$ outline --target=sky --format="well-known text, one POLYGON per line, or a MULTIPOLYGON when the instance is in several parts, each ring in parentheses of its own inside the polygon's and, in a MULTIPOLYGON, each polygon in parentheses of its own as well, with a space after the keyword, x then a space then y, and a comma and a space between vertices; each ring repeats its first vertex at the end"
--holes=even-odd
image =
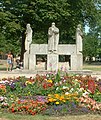
POLYGON ((85 33, 88 33, 89 32, 89 28, 86 24, 85 29, 85 33))

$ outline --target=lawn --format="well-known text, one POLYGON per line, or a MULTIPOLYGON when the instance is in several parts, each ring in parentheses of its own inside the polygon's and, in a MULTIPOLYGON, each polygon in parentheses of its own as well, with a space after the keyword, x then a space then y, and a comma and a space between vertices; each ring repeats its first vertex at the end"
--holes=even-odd
POLYGON ((93 115, 89 114, 83 115, 75 115, 61 116, 56 116, 58 117, 54 116, 44 116, 39 114, 39 115, 32 116, 28 115, 18 115, 14 114, 0 113, 0 120, 101 120, 101 116, 99 115, 93 115))
POLYGON ((5 61, 1 60, 0 61, 0 71, 3 70, 5 71, 6 69, 6 61, 4 60, 5 61))
MULTIPOLYGON (((0 71, 6 71, 7 67, 7 61, 5 60, 0 60, 0 71)), ((16 66, 16 62, 14 62, 14 68, 16 66)))
MULTIPOLYGON (((84 63, 83 68, 83 70, 88 70, 97 71, 101 71, 101 64, 99 63, 95 63, 87 64, 89 63, 84 63)), ((6 60, 0 60, 0 71, 3 71, 1 70, 5 71, 6 69, 6 60)), ((16 66, 16 63, 14 61, 14 66, 16 66)))
POLYGON ((88 64, 84 64, 83 67, 84 70, 88 70, 97 71, 101 71, 101 65, 98 65, 94 64, 96 65, 88 64))

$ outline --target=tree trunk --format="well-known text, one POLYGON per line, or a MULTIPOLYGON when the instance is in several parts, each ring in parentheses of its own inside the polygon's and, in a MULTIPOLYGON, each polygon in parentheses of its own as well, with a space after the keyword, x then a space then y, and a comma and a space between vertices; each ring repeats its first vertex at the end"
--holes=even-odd
POLYGON ((25 36, 26 38, 25 33, 25 29, 22 33, 22 34, 21 47, 21 54, 20 61, 23 62, 25 49, 25 36))

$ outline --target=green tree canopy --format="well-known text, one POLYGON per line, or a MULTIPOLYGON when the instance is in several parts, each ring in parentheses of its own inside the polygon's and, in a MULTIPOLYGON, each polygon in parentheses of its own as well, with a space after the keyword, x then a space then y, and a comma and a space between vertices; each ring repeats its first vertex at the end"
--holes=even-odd
POLYGON ((97 14, 95 14, 96 19, 94 20, 96 20, 95 23, 91 24, 93 23, 89 23, 90 29, 88 34, 87 35, 86 34, 84 38, 84 42, 83 53, 84 57, 87 57, 87 55, 90 59, 90 61, 92 57, 96 57, 97 56, 101 57, 101 1, 98 0, 96 4, 95 3, 97 10, 97 14))
POLYGON ((74 43, 75 41, 75 32, 76 28, 79 23, 82 24, 82 25, 84 29, 85 24, 89 24, 89 26, 94 26, 94 24, 96 24, 98 17, 97 10, 98 12, 96 5, 99 5, 98 0, 1 0, 0 3, 0 34, 0 42, 5 41, 2 43, 3 49, 0 48, 1 50, 6 51, 11 50, 11 49, 16 53, 20 51, 21 43, 21 39, 24 38, 24 32, 27 23, 30 23, 33 30, 33 43, 47 43, 47 32, 52 22, 55 22, 57 27, 60 29, 60 43, 74 43))

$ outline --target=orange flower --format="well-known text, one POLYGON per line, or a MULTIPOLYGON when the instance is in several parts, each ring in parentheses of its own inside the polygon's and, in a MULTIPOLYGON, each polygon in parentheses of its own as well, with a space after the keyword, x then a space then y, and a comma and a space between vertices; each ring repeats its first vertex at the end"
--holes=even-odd
POLYGON ((6 91, 6 86, 2 84, 0 84, 0 89, 4 91, 5 93, 6 91))
POLYGON ((0 84, 0 89, 6 89, 6 86, 2 84, 0 84))
POLYGON ((64 100, 64 96, 62 96, 61 95, 60 100, 64 100))
POLYGON ((58 94, 54 94, 55 98, 59 99, 60 97, 60 95, 58 94))
POLYGON ((14 105, 16 104, 12 104, 12 107, 16 106, 14 105))

